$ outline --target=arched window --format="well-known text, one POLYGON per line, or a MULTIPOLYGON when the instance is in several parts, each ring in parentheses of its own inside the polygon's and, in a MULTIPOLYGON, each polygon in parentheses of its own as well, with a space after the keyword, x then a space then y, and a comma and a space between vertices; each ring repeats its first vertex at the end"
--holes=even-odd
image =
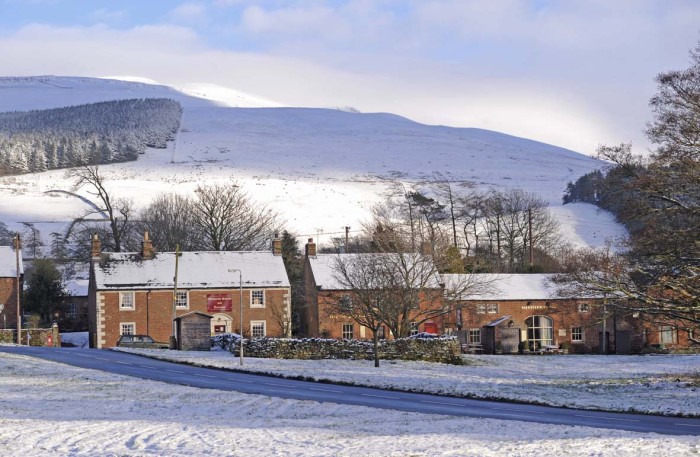
POLYGON ((529 349, 532 351, 540 349, 544 346, 553 344, 553 323, 552 319, 546 316, 539 315, 537 316, 532 316, 526 319, 528 343, 529 349))

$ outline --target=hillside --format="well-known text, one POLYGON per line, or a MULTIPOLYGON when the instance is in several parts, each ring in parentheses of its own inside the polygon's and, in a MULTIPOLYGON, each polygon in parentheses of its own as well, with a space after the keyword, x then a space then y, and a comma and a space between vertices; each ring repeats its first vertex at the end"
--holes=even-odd
MULTIPOLYGON (((392 114, 369 114, 329 109, 269 107, 275 103, 225 89, 202 85, 176 89, 147 83, 70 77, 37 77, 33 78, 0 78, 0 111, 51 108, 109 100, 153 97, 177 100, 184 109, 181 128, 174 141, 161 150, 150 149, 135 162, 107 165, 102 169, 110 178, 109 186, 116 194, 134 199, 138 207, 147 204, 154 195, 163 192, 189 192, 199 183, 233 178, 239 180, 252 195, 283 213, 291 230, 304 237, 339 232, 346 224, 356 229, 371 205, 380 200, 389 180, 399 180, 409 186, 439 172, 459 184, 486 189, 516 187, 539 194, 548 201, 566 228, 568 238, 579 244, 601 244, 605 238, 618 236, 622 231, 608 215, 584 204, 561 206, 561 197, 567 182, 599 166, 597 161, 587 156, 553 146, 486 130, 423 125, 392 114)), ((63 194, 44 194, 49 190, 66 190, 70 188, 62 170, 10 177, 0 180, 0 220, 8 223, 41 222, 38 226, 46 235, 80 212, 82 201, 63 194)))

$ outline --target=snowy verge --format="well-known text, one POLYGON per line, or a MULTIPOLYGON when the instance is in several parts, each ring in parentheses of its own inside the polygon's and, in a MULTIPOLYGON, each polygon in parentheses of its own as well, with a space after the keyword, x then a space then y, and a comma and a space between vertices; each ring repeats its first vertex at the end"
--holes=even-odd
POLYGON ((232 456, 260 455, 271 456, 432 456, 443 455, 500 456, 504 455, 533 456, 551 455, 637 457, 643 455, 695 455, 700 451, 697 436, 668 436, 574 426, 430 415, 356 406, 284 399, 174 385, 85 369, 23 356, 1 353, 0 363, 0 455, 45 456, 232 456))
POLYGON ((667 415, 700 416, 700 355, 596 356, 592 355, 542 356, 465 356, 465 366, 456 366, 425 362, 382 361, 379 369, 373 367, 373 361, 351 360, 291 360, 246 358, 243 367, 239 366, 237 358, 225 351, 201 352, 135 349, 119 348, 119 350, 165 360, 195 365, 317 381, 453 396, 528 403, 582 409, 667 415))

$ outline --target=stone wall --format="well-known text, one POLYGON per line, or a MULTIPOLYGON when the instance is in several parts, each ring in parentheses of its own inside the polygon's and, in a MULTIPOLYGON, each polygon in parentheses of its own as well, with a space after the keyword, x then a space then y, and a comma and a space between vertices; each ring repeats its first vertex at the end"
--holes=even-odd
MULTIPOLYGON (((248 357, 292 359, 350 359, 373 360, 375 355, 372 341, 325 339, 317 338, 293 339, 257 338, 250 340, 244 340, 244 355, 248 357)), ((438 338, 409 338, 394 340, 382 340, 379 344, 379 358, 385 360, 417 360, 461 365, 461 355, 459 341, 454 337, 440 337, 438 338)), ((236 340, 229 348, 234 354, 238 355, 238 344, 236 340)))
MULTIPOLYGON (((23 345, 27 345, 27 331, 29 334, 29 346, 46 346, 61 347, 60 334, 57 327, 54 328, 22 330, 22 336, 21 341, 23 345), (49 335, 51 338, 51 344, 49 344, 49 335)), ((0 343, 16 343, 16 330, 12 329, 5 330, 0 330, 0 343)))

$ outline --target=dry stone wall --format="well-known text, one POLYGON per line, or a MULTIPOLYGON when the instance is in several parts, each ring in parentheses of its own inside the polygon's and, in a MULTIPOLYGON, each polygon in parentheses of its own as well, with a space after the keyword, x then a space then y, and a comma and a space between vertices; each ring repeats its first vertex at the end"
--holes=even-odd
MULTIPOLYGON (((372 341, 346 340, 314 338, 298 339, 257 338, 244 340, 244 355, 248 357, 292 359, 345 359, 368 360, 374 359, 374 347, 372 341)), ((456 337, 441 337, 437 338, 409 338, 393 340, 384 340, 379 342, 379 358, 385 360, 410 360, 436 362, 454 364, 461 364, 461 354, 459 342, 456 337)), ((237 338, 231 338, 226 348, 238 356, 239 346, 237 338)), ((222 346, 220 342, 216 344, 222 346)))

